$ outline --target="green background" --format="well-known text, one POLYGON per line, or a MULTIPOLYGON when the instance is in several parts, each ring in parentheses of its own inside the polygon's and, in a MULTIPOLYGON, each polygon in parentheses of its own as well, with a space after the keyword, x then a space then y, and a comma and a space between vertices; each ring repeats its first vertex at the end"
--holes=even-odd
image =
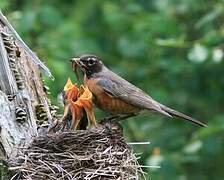
MULTIPOLYGON (((141 141, 151 141, 150 145, 135 146, 133 150, 141 155, 139 162, 143 165, 160 165, 161 169, 151 168, 144 169, 148 174, 146 179, 167 180, 220 180, 224 178, 224 97, 223 93, 224 87, 224 53, 224 0, 122 0, 118 1, 100 0, 47 0, 0 0, 0 8, 26 42, 48 66, 55 77, 54 82, 45 77, 46 82, 52 91, 50 97, 54 103, 58 104, 57 97, 69 76, 74 81, 77 81, 72 71, 69 59, 84 53, 93 53, 101 57, 106 65, 115 72, 124 77, 147 92, 158 101, 192 116, 208 122, 208 128, 202 128, 178 119, 171 119, 155 114, 145 113, 137 118, 133 118, 122 123, 125 130, 125 135, 128 142, 141 141)), ((104 114, 97 113, 98 117, 104 114)))

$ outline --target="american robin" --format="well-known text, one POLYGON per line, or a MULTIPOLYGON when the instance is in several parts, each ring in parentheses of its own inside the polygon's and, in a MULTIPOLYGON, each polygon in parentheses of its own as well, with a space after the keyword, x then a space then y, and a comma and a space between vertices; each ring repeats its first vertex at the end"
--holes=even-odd
POLYGON ((100 58, 94 55, 83 55, 72 59, 72 64, 74 71, 78 66, 84 74, 84 83, 89 89, 92 93, 94 98, 94 103, 101 109, 105 111, 115 115, 119 114, 124 115, 134 114, 146 109, 147 110, 154 111, 160 113, 169 117, 177 117, 191 122, 204 127, 207 125, 195 119, 182 113, 172 109, 156 101, 147 94, 142 90, 137 87, 126 80, 122 78, 107 68, 102 62, 100 58))

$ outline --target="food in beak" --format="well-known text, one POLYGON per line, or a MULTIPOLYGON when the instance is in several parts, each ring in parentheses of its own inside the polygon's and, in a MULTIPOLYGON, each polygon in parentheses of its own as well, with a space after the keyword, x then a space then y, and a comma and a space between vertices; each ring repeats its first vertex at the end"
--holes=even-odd
POLYGON ((78 65, 79 67, 78 62, 78 58, 74 58, 71 60, 72 64, 72 68, 75 73, 77 80, 80 81, 80 77, 78 71, 78 65))

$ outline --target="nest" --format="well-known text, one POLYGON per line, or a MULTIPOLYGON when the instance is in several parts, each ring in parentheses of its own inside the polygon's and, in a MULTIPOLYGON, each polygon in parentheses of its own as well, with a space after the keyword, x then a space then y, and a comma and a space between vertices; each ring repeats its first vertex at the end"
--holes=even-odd
POLYGON ((34 139, 30 147, 21 151, 16 158, 10 161, 11 168, 17 172, 12 179, 50 179, 55 180, 64 179, 68 180, 73 179, 89 180, 96 179, 129 179, 140 179, 144 174, 139 165, 136 158, 128 144, 127 144, 123 138, 123 133, 121 128, 118 124, 112 123, 107 123, 93 129, 73 131, 59 132, 38 137, 34 139))

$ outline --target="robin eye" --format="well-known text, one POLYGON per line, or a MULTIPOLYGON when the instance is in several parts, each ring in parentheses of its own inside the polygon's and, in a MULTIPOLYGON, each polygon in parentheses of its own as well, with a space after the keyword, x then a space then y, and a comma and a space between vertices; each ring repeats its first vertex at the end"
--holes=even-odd
POLYGON ((95 63, 96 62, 92 59, 91 58, 88 62, 88 66, 93 66, 95 63))

